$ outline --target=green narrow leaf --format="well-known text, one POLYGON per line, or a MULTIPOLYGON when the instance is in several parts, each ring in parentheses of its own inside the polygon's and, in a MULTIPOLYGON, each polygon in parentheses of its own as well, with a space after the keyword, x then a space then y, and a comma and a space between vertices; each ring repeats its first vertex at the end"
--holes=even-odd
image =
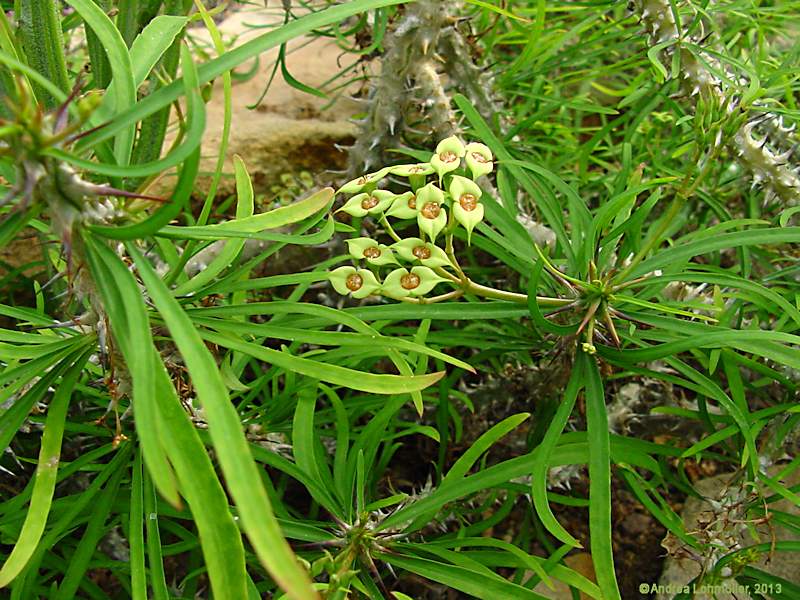
POLYGON ((144 512, 143 489, 143 474, 141 450, 137 450, 132 468, 131 479, 131 494, 128 529, 128 539, 130 554, 131 586, 131 594, 132 600, 147 600, 147 583, 145 565, 145 555, 143 525, 144 512))
MULTIPOLYGON (((117 29, 104 11, 90 0, 64 0, 76 10, 102 43, 112 71, 113 77, 109 90, 114 99, 115 111, 118 115, 136 103, 136 88, 130 56, 125 42, 117 29)), ((115 136, 114 153, 117 163, 121 165, 129 165, 135 132, 135 125, 129 125, 115 136)))
MULTIPOLYGON (((139 132, 132 155, 132 164, 138 164, 147 163, 158 158, 161 154, 172 106, 168 105, 143 119, 139 125, 139 132)), ((176 77, 180 56, 180 48, 183 34, 179 33, 164 54, 158 67, 160 72, 166 79, 162 80, 162 76, 155 76, 150 79, 148 95, 159 89, 176 77)), ((183 15, 189 7, 189 3, 182 0, 167 0, 163 4, 164 15, 183 15)), ((126 183, 128 189, 136 189, 141 179, 129 179, 126 183)), ((132 59, 136 69, 136 58, 132 53, 132 59)))
POLYGON ((209 431, 229 489, 238 508, 244 529, 262 563, 283 589, 294 599, 303 600, 316 598, 308 575, 300 566, 280 530, 250 451, 241 426, 240 418, 230 401, 216 362, 188 317, 150 265, 130 242, 125 246, 133 259, 154 304, 162 315, 174 341, 185 361, 206 416, 209 431))
MULTIPOLYGON (((328 206, 333 199, 333 188, 325 188, 300 201, 274 209, 268 212, 241 218, 226 222, 202 227, 186 227, 181 229, 185 231, 198 230, 207 231, 215 235, 229 231, 237 231, 247 233, 255 233, 270 229, 274 229, 297 223, 302 220, 317 214, 328 206)), ((246 170, 241 174, 248 178, 246 185, 250 185, 246 170)), ((252 187, 248 193, 252 194, 252 187)))
MULTIPOLYGON (((183 29, 187 21, 186 17, 166 15, 161 15, 151 21, 136 38, 129 51, 130 62, 134 86, 138 88, 146 79, 152 70, 183 29)), ((101 103, 92 116, 92 124, 101 125, 106 121, 114 118, 115 110, 113 103, 117 95, 117 82, 111 82, 101 103)))
POLYGON ((133 381, 133 401, 136 418, 136 428, 145 463, 153 476, 159 491, 173 506, 180 506, 180 500, 173 471, 164 455, 159 428, 158 408, 155 394, 154 355, 148 317, 137 285, 130 272, 118 257, 106 245, 96 242, 87 236, 86 241, 88 262, 93 278, 104 301, 111 325, 112 338, 124 356, 133 381))
POLYGON ((162 546, 158 522, 157 502, 156 491, 149 473, 145 472, 143 482, 143 493, 147 551, 151 585, 154 600, 170 600, 163 563, 162 546))
POLYGON ((283 352, 227 336, 201 330, 199 334, 202 338, 219 345, 251 356, 289 371, 352 389, 377 394, 403 394, 422 390, 432 385, 444 376, 444 372, 438 372, 425 375, 390 375, 369 373, 292 355, 287 352, 283 352))
MULTIPOLYGON (((317 386, 312 386, 299 394, 293 421, 292 436, 292 450, 296 465, 313 479, 328 490, 334 490, 333 478, 324 459, 317 451, 319 444, 318 438, 315 428, 315 414, 317 391, 317 386)), ((343 512, 341 506, 327 507, 328 509, 341 516, 343 512)))
POLYGON ((119 469, 112 474, 98 498, 93 504, 90 517, 80 541, 72 554, 62 581, 54 600, 69 600, 76 597, 76 593, 85 575, 92 557, 96 550, 100 541, 106 533, 106 523, 114 501, 117 495, 121 481, 127 469, 119 469))
POLYGON ((587 422, 587 436, 589 444, 589 511, 590 545, 592 559, 598 584, 603 593, 605 600, 621 600, 614 568, 611 529, 611 501, 610 444, 607 413, 602 383, 596 362, 583 352, 578 352, 576 359, 576 368, 580 370, 585 383, 587 422))
POLYGON ((573 368, 564 396, 540 444, 535 450, 537 457, 532 472, 532 493, 534 506, 538 516, 545 528, 556 538, 566 544, 576 547, 583 547, 578 541, 564 529, 555 517, 550 507, 547 496, 548 465, 550 457, 572 412, 578 395, 584 384, 582 370, 578 368, 573 368))
POLYGON ((490 598, 500 600, 546 600, 545 597, 526 588, 503 579, 499 576, 493 576, 456 565, 452 565, 437 561, 401 554, 380 552, 375 554, 377 558, 391 565, 396 566, 429 579, 461 591, 477 598, 490 598))
POLYGON ((90 353, 85 353, 69 369, 58 386, 52 400, 48 406, 30 504, 22 529, 13 549, 0 570, 0 587, 6 587, 26 565, 34 553, 44 531, 52 502, 56 482, 66 416, 73 390, 90 353))
MULTIPOLYGON (((224 246, 222 250, 211 262, 207 267, 198 273, 191 279, 174 290, 175 296, 181 296, 189 294, 212 282, 222 271, 232 264, 243 248, 245 243, 245 239, 231 239, 224 242, 224 246)), ((237 154, 234 158, 234 165, 237 197, 236 220, 244 220, 253 215, 254 207, 254 196, 252 182, 242 159, 237 154)))
POLYGON ((162 494, 175 505, 179 504, 175 478, 190 507, 203 542, 202 549, 215 597, 242 598, 246 592, 246 570, 241 535, 231 514, 225 494, 199 437, 180 403, 169 376, 154 347, 140 291, 129 270, 108 248, 87 237, 88 257, 92 273, 104 298, 117 300, 106 304, 114 335, 130 369, 133 380, 137 432, 148 471, 162 494))

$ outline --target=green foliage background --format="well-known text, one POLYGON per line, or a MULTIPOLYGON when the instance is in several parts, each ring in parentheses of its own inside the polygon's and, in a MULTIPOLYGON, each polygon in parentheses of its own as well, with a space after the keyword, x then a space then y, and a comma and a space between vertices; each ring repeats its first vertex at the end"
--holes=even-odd
MULTIPOLYGON (((447 591, 477 598, 542 598, 533 588, 556 579, 593 598, 625 598, 615 571, 612 479, 623 484, 668 532, 704 562, 701 582, 768 583, 779 597, 800 597, 800 584, 754 566, 767 552, 798 552, 800 541, 770 539, 754 527, 766 517, 795 535, 800 527, 796 513, 773 508, 779 500, 800 504, 790 480, 800 463, 797 452, 800 305, 796 217, 798 57, 796 2, 463 2, 450 26, 470 41, 463 59, 490 72, 495 113, 485 114, 465 89, 446 88, 460 137, 484 143, 495 156, 494 172, 480 181, 485 218, 470 236, 455 226, 443 233, 452 271, 430 301, 318 301, 333 268, 353 263, 340 240, 391 234, 385 218, 343 221, 332 210, 348 198, 328 187, 258 214, 246 161, 235 159, 236 192, 230 221, 212 223, 223 159, 198 204, 198 164, 205 127, 205 85, 221 79, 227 113, 221 158, 227 150, 233 70, 271 48, 280 48, 277 68, 295 87, 316 92, 291 76, 284 63, 286 43, 302 35, 330 36, 352 55, 381 54, 411 4, 397 0, 297 3, 282 25, 229 50, 216 29, 214 9, 184 1, 16 0, 0 20, 0 173, 5 190, 0 235, 2 246, 22 235, 40 240, 43 261, 5 270, 0 285, 0 447, 4 448, 0 508, 0 584, 14 598, 346 598, 437 597, 447 591), (669 495, 697 496, 686 469, 702 459, 733 475, 728 516, 748 524, 743 548, 719 541, 731 531, 686 531, 669 495), (647 408, 695 436, 632 435, 612 405, 620 386, 644 379, 670 385, 686 400, 647 408), (505 375, 528 369, 541 377, 507 414, 493 414, 480 390, 505 375), (333 248, 328 258, 299 273, 260 277, 253 271, 288 245, 319 247, 333 248), (566 565, 565 557, 581 544, 556 505, 584 508, 595 582, 566 565), (576 466, 588 475, 588 497, 547 485, 551 468, 576 466), (216 55, 206 59, 187 41, 186 26, 196 21, 210 30, 216 55), (143 193, 154 176, 176 175, 171 198, 154 199, 143 193), (184 266, 212 243, 220 250, 202 271, 190 276, 184 266), (64 35, 80 37, 80 60, 65 60, 64 35), (534 222, 551 233, 551 242, 536 242, 529 231, 534 222), (255 258, 242 258, 247 239, 264 242, 255 258), (170 148, 161 149, 170 123, 178 133, 170 148), (491 416, 475 432, 472 414, 491 416), (86 61, 90 75, 70 70, 86 61)), ((428 162, 438 141, 407 135, 397 162, 428 162)), ((396 224, 398 238, 416 235, 413 220, 396 224)), ((347 69, 332 82, 332 94, 355 74, 347 69)))

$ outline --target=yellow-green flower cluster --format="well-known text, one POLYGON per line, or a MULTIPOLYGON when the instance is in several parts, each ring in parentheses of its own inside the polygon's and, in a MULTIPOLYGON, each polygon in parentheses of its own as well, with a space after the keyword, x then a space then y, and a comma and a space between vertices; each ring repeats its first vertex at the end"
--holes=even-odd
POLYGON ((348 240, 348 250, 353 260, 363 260, 376 267, 387 265, 399 265, 398 257, 404 261, 417 264, 409 269, 400 267, 392 270, 381 283, 372 270, 350 266, 342 266, 329 273, 329 279, 338 293, 359 299, 372 295, 382 295, 394 298, 401 298, 411 296, 423 296, 431 291, 439 283, 447 279, 439 276, 433 269, 451 264, 443 250, 418 238, 410 238, 389 246, 384 245, 369 238, 362 237, 348 240))
POLYGON ((483 220, 485 212, 481 199, 483 192, 475 180, 492 172, 494 167, 493 156, 488 147, 480 143, 464 143, 454 136, 440 142, 428 162, 397 165, 364 175, 345 184, 336 192, 349 197, 339 211, 358 218, 369 216, 382 221, 398 242, 389 247, 364 236, 348 240, 348 251, 353 259, 366 262, 373 270, 341 267, 331 272, 330 280, 338 292, 360 298, 373 294, 382 294, 391 297, 421 296, 430 292, 443 279, 434 270, 453 266, 445 251, 434 244, 444 233, 449 235, 460 225, 466 230, 468 244, 475 227, 483 220), (388 218, 415 221, 420 236, 400 240, 389 223, 388 218), (416 264, 409 269, 396 268, 380 283, 373 272, 384 265, 400 265, 400 260, 416 264), (409 191, 397 193, 382 188, 391 177, 408 179, 409 191))
POLYGON ((441 141, 427 163, 407 164, 384 168, 376 172, 364 175, 347 183, 336 192, 349 195, 349 200, 338 210, 355 217, 384 216, 400 219, 416 219, 420 232, 433 242, 442 231, 451 223, 461 224, 466 230, 469 241, 474 227, 484 219, 484 207, 480 200, 482 192, 475 180, 492 172, 494 167, 492 152, 483 144, 474 142, 465 145, 458 137, 451 137, 441 141), (390 175, 408 179, 412 191, 398 194, 378 187, 390 175), (435 175, 435 181, 427 182, 430 175, 435 175))

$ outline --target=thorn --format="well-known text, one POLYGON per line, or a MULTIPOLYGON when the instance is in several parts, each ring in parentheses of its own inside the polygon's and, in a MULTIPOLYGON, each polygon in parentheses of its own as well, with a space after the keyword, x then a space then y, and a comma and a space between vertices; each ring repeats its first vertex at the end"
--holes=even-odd
POLYGON ((429 47, 431 42, 429 38, 425 37, 422 41, 422 53, 423 55, 427 55, 429 47))
POLYGON ((54 133, 59 133, 67 125, 68 117, 68 108, 70 103, 75 100, 75 99, 80 92, 83 86, 83 73, 81 70, 78 74, 74 85, 68 97, 57 110, 54 127, 54 133))

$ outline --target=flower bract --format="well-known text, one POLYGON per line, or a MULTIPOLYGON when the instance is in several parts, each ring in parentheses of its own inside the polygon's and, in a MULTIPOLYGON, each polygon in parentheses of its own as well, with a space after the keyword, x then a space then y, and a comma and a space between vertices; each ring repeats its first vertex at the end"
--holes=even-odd
POLYGON ((402 219, 409 219, 417 216, 417 204, 416 195, 412 192, 406 192, 406 193, 396 196, 390 208, 386 211, 386 215, 402 219))
POLYGON ((480 200, 482 193, 480 187, 471 180, 467 178, 455 175, 452 179, 449 189, 450 194, 453 200, 453 213, 456 220, 467 230, 468 242, 470 241, 472 231, 477 224, 481 222, 484 216, 484 207, 480 200))
POLYGON ((355 217, 362 217, 368 214, 373 215, 381 213, 390 205, 395 196, 392 192, 385 190, 375 190, 369 193, 361 193, 354 196, 343 205, 337 212, 344 212, 355 217))
POLYGON ((416 266, 409 270, 402 268, 396 269, 386 276, 382 290, 385 295, 396 298, 400 298, 410 296, 421 296, 430 292, 437 284, 445 279, 440 277, 430 268, 423 266, 416 266))
POLYGON ((391 248, 385 245, 380 244, 369 238, 361 237, 347 240, 348 249, 352 257, 358 260, 364 259, 371 264, 378 265, 397 264, 397 261, 391 248))
POLYGON ((485 144, 474 142, 467 145, 465 157, 466 162, 474 179, 492 172, 494 167, 493 158, 491 151, 485 144))
POLYGON ((409 238, 396 243, 391 246, 399 256, 405 260, 411 262, 418 261, 424 266, 433 268, 447 266, 451 264, 444 250, 429 242, 425 242, 418 238, 409 238))
POLYGON ((432 167, 437 173, 440 179, 447 173, 459 168, 461 163, 461 158, 465 156, 466 149, 463 143, 454 135, 440 142, 431 158, 430 163, 432 167))
POLYGON ((359 269, 349 266, 342 266, 330 272, 328 278, 335 290, 342 295, 349 295, 358 299, 366 297, 380 290, 381 285, 372 272, 367 269, 359 269))

